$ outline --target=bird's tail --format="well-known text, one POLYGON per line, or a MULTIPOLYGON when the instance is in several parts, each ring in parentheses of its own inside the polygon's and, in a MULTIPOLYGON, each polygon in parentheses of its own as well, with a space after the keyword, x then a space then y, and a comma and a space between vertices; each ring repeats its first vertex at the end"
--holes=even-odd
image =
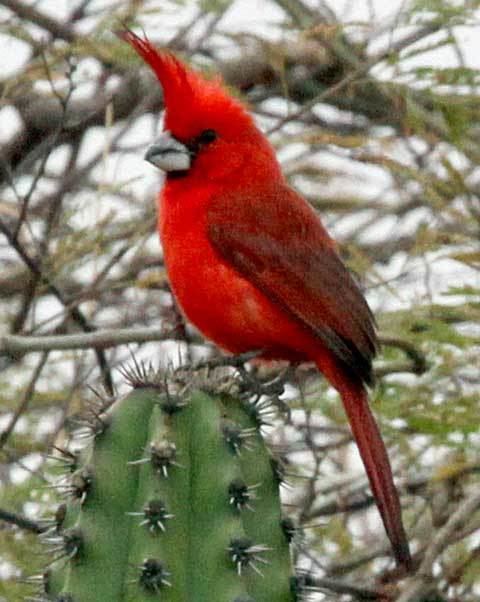
MULTIPOLYGON (((400 503, 398 493, 394 484, 392 472, 386 449, 376 422, 369 405, 367 392, 361 383, 356 383, 346 378, 335 378, 329 378, 341 395, 344 407, 350 423, 351 429, 365 467, 373 494, 377 505, 388 537, 391 543, 397 563, 404 566, 410 571, 412 561, 402 520, 400 503)), ((320 370, 328 375, 329 369, 326 370, 325 361, 321 361, 320 370)))
POLYGON ((349 422, 369 479, 370 485, 388 537, 392 545, 397 563, 410 568, 412 562, 407 539, 403 525, 399 497, 393 479, 392 471, 386 449, 374 417, 369 406, 367 392, 360 385, 358 389, 348 389, 341 392, 342 399, 349 422))

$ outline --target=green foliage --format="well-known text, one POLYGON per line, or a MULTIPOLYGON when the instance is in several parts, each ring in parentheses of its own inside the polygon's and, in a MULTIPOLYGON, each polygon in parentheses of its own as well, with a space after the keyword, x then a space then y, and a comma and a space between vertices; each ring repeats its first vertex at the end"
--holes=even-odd
MULTIPOLYGON (((32 586, 18 579, 20 567, 24 567, 26 559, 28 559, 28 574, 41 573, 44 567, 45 560, 41 552, 41 547, 38 541, 38 535, 25 530, 18 530, 6 524, 2 526, 0 541, 1 541, 1 560, 9 569, 8 578, 0 579, 0 601, 2 596, 9 602, 24 602, 25 598, 31 594, 32 586)), ((42 508, 46 497, 53 503, 53 496, 39 488, 39 480, 34 476, 10 487, 1 487, 0 492, 0 508, 8 508, 11 513, 22 514, 24 503, 29 501, 38 503, 42 508)))
POLYGON ((472 2, 465 3, 454 0, 414 0, 411 4, 410 11, 410 15, 414 17, 419 16, 427 19, 429 23, 436 24, 444 26, 448 25, 452 26, 456 24, 464 22, 473 12, 478 4, 476 0, 472 2))

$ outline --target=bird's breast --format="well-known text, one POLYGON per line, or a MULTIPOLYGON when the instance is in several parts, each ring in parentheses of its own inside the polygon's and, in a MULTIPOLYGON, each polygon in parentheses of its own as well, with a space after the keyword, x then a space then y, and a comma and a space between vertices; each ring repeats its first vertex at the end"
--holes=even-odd
POLYGON ((234 353, 260 349, 270 350, 270 356, 289 359, 302 355, 306 348, 312 346, 311 337, 278 306, 218 255, 207 238, 206 212, 198 205, 183 211, 164 202, 161 208, 159 226, 166 267, 172 290, 184 314, 206 337, 225 349, 234 353), (285 340, 290 342, 291 350, 285 347, 285 340))

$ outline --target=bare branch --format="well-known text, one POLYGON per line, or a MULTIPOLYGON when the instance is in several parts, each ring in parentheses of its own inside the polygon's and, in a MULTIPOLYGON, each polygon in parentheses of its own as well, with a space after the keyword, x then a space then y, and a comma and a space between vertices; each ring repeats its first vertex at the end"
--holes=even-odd
POLYGON ((19 18, 30 22, 42 28, 51 33, 54 38, 62 39, 68 42, 73 42, 75 39, 75 35, 72 29, 68 26, 54 19, 50 16, 40 11, 33 6, 25 4, 17 0, 0 0, 0 5, 11 10, 19 18))
MULTIPOLYGON (((65 299, 63 294, 56 285, 51 282, 38 265, 35 259, 30 257, 12 234, 4 223, 0 219, 0 231, 6 236, 8 241, 31 271, 38 279, 46 285, 48 289, 68 310, 72 318, 84 331, 89 332, 95 330, 78 307, 69 307, 69 303, 65 299)), ((106 358, 101 349, 96 351, 98 361, 105 383, 106 389, 113 392, 113 385, 110 372, 106 358)))
POLYGON ((19 404, 12 416, 8 424, 4 430, 0 432, 0 450, 4 447, 20 418, 22 417, 26 410, 35 390, 36 384, 45 365, 48 358, 48 352, 43 352, 43 353, 26 388, 19 404))
MULTIPOLYGON (((424 373, 428 368, 426 357, 416 346, 409 341, 396 337, 392 337, 381 335, 378 340, 382 346, 387 346, 399 348, 410 358, 411 362, 408 368, 404 369, 398 367, 393 371, 400 372, 406 371, 408 372, 412 372, 419 375, 424 373)), ((392 365, 386 366, 383 369, 392 372, 392 365)))
POLYGON ((0 353, 15 355, 20 355, 32 352, 86 349, 104 349, 115 346, 136 343, 142 343, 154 341, 162 341, 171 338, 172 329, 153 327, 138 327, 132 328, 109 330, 98 330, 94 332, 65 335, 37 336, 7 335, 0 337, 0 353))
POLYGON ((472 495, 461 503, 457 509, 450 517, 446 524, 435 533, 431 542, 426 550, 421 564, 416 574, 410 581, 396 602, 417 602, 425 595, 432 591, 432 587, 434 583, 432 572, 433 565, 442 552, 452 543, 453 536, 470 520, 473 515, 480 507, 480 490, 472 495))
POLYGON ((20 528, 37 534, 44 532, 46 528, 37 522, 17 513, 14 513, 4 509, 0 508, 0 521, 2 521, 15 525, 20 528))
POLYGON ((297 119, 309 111, 316 105, 327 100, 329 100, 343 92, 349 86, 367 74, 375 66, 400 52, 411 44, 422 39, 430 35, 439 29, 439 24, 433 24, 421 28, 399 40, 390 47, 372 56, 368 59, 360 63, 346 75, 334 84, 327 88, 303 105, 295 112, 287 116, 281 120, 272 128, 268 132, 269 135, 277 131, 287 124, 297 119))

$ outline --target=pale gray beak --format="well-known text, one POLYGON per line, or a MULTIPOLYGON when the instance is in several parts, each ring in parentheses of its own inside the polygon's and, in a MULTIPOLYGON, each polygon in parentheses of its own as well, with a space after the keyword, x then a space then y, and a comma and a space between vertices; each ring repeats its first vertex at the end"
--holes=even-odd
POLYGON ((191 155, 189 149, 183 144, 173 137, 170 132, 166 131, 160 135, 160 136, 154 144, 149 147, 145 156, 145 160, 149 162, 156 167, 166 172, 170 172, 187 171, 191 165, 191 155))

